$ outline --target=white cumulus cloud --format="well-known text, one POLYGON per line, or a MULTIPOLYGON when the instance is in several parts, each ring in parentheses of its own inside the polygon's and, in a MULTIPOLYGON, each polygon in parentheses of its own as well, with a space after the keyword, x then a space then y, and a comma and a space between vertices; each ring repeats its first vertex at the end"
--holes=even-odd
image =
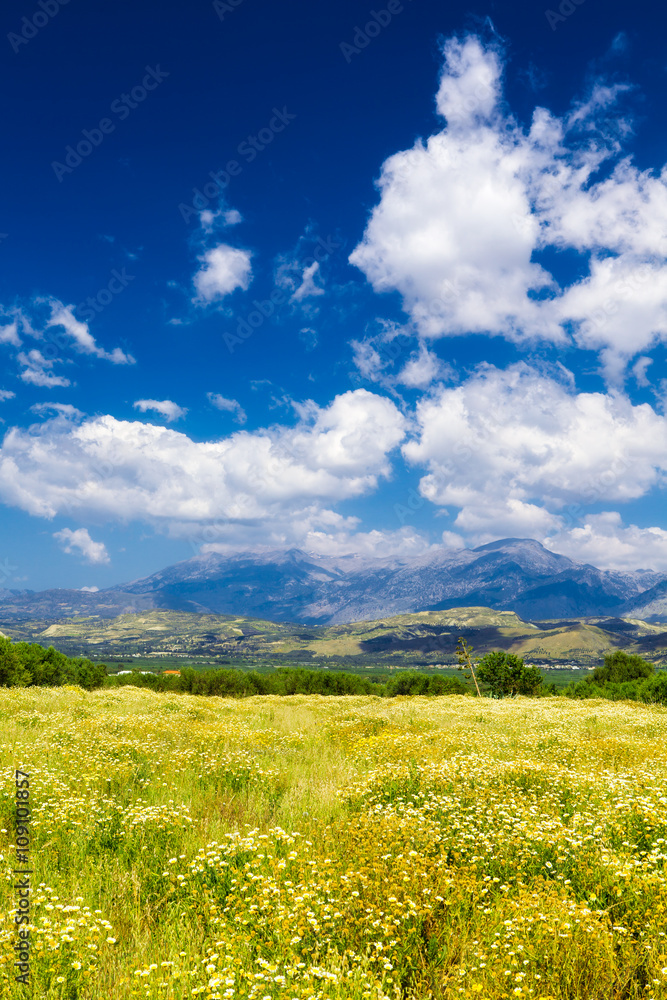
POLYGON ((0 327, 0 345, 6 345, 10 348, 22 348, 15 356, 21 370, 19 376, 24 383, 45 388, 65 388, 72 384, 69 378, 53 371, 54 365, 70 362, 67 355, 70 350, 119 365, 134 364, 134 358, 117 347, 109 351, 100 346, 90 332, 88 324, 77 319, 72 305, 66 305, 55 297, 34 296, 30 301, 10 309, 0 307, 0 318, 8 318, 12 321, 0 327), (30 347, 29 341, 41 342, 40 347, 30 347))
POLYGON ((423 342, 419 346, 418 351, 410 357, 397 377, 398 383, 408 387, 424 389, 429 387, 435 381, 451 376, 451 369, 440 360, 434 352, 429 350, 423 342))
POLYGON ((54 360, 46 358, 39 349, 34 348, 27 352, 19 352, 16 359, 23 368, 19 376, 23 382, 46 388, 67 387, 71 384, 70 380, 64 376, 58 375, 51 370, 56 361, 62 361, 61 357, 54 360))
POLYGON ((380 199, 369 220, 362 240, 350 256, 378 292, 399 291, 405 309, 422 337, 438 337, 471 333, 503 336, 517 343, 536 338, 600 350, 609 378, 619 380, 629 359, 667 337, 667 166, 641 171, 622 151, 622 143, 632 126, 616 105, 629 88, 597 82, 588 98, 560 118, 538 106, 526 129, 504 107, 501 83, 503 64, 498 51, 471 37, 449 40, 444 47, 444 67, 435 104, 445 120, 442 130, 385 160, 378 183, 380 199), (572 250, 578 253, 578 275, 561 286, 540 258, 541 250, 572 250))
POLYGON ((585 517, 582 524, 544 539, 545 546, 553 551, 567 556, 580 563, 589 563, 600 568, 627 572, 642 569, 667 572, 667 531, 658 527, 641 528, 635 525, 624 525, 619 512, 611 511, 585 517))
POLYGON ((509 535, 539 538, 562 528, 562 512, 572 505, 611 501, 621 503, 644 496, 650 489, 664 482, 667 471, 667 420, 647 404, 634 405, 621 393, 577 393, 561 381, 540 374, 522 362, 502 371, 487 365, 459 386, 441 389, 417 405, 418 434, 402 448, 409 462, 429 469, 420 482, 420 493, 434 504, 457 511, 455 529, 478 543, 509 535))
POLYGON ((343 541, 357 531, 358 521, 332 510, 329 505, 375 490, 379 478, 391 474, 390 454, 405 437, 406 420, 390 400, 362 389, 338 395, 328 407, 304 404, 297 424, 248 432, 240 430, 222 439, 198 442, 170 428, 104 416, 73 422, 58 418, 27 430, 12 428, 5 437, 0 454, 0 499, 35 515, 50 518, 59 513, 73 518, 91 515, 109 520, 141 520, 177 536, 238 547, 304 545, 317 536, 320 546, 343 541))
POLYGON ((450 127, 456 127, 460 123, 466 126, 472 121, 488 121, 496 112, 499 99, 501 95, 500 84, 502 65, 498 54, 492 49, 484 49, 478 38, 470 37, 464 44, 457 38, 450 38, 444 45, 445 68, 442 74, 436 100, 437 109, 447 120, 450 127))
POLYGON ((65 553, 81 555, 91 564, 103 564, 109 562, 109 556, 104 543, 95 541, 91 538, 87 529, 81 528, 74 530, 66 528, 54 533, 53 537, 59 542, 65 553))
POLYGON ((87 323, 77 320, 73 313, 74 307, 70 305, 65 305, 56 299, 49 299, 48 303, 51 310, 50 318, 46 325, 45 329, 54 328, 62 328, 76 350, 81 353, 88 354, 115 364, 133 364, 135 359, 118 348, 108 352, 99 346, 91 334, 87 323))
POLYGON ((18 325, 16 321, 0 326, 0 344, 8 344, 17 347, 21 346, 21 341, 18 335, 18 325))
POLYGON ((311 264, 304 268, 301 274, 301 282, 292 294, 290 302, 300 302, 308 298, 320 296, 324 294, 324 288, 317 284, 316 280, 320 274, 320 263, 314 260, 311 264))
POLYGON ((206 251, 199 259, 202 266, 194 275, 193 282, 197 294, 193 300, 196 305, 207 305, 223 298, 239 288, 245 290, 249 287, 252 277, 251 256, 249 252, 223 243, 206 251))
POLYGON ((182 418, 188 413, 187 409, 181 407, 173 401, 167 400, 141 399, 137 401, 133 404, 134 408, 144 412, 155 412, 161 415, 169 422, 182 418))
POLYGON ((238 424, 245 424, 247 421, 247 416, 243 408, 237 400, 224 397, 218 393, 209 392, 207 395, 208 400, 216 409, 231 413, 238 424))
POLYGON ((84 415, 79 409, 70 404, 66 404, 51 402, 43 402, 34 404, 30 407, 31 411, 39 414, 53 412, 60 416, 70 419, 81 417, 84 415))

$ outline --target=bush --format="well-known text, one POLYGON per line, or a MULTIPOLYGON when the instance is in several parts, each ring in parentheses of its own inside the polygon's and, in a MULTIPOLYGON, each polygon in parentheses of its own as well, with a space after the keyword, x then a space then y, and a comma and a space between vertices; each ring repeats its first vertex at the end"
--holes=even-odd
POLYGON ((5 637, 0 637, 0 686, 23 686, 29 683, 30 676, 11 641, 11 640, 5 637))
POLYGON ((71 658, 51 647, 46 649, 40 645, 23 642, 14 643, 8 638, 0 637, 0 686, 60 686, 66 684, 73 684, 89 690, 103 686, 106 675, 106 666, 102 664, 95 664, 83 657, 71 658))
POLYGON ((667 704, 667 671, 661 671, 653 674, 642 682, 639 693, 640 699, 645 702, 667 704))
POLYGON ((539 690, 542 684, 542 675, 536 667, 526 667, 522 659, 513 654, 509 654, 503 651, 494 651, 483 657, 479 662, 477 669, 477 675, 479 679, 490 691, 494 697, 505 697, 519 694, 526 695, 535 695, 539 690))
POLYGON ((610 683, 622 683, 649 677, 654 671, 654 665, 644 660, 638 655, 626 653, 617 649, 613 654, 609 654, 605 657, 603 666, 597 667, 593 672, 590 682, 598 685, 610 683))
POLYGON ((603 689, 591 683, 589 678, 573 681, 563 689, 564 696, 574 699, 580 700, 592 698, 604 698, 603 689))
POLYGON ((449 694, 467 694, 468 690, 464 684, 457 678, 425 675, 410 671, 401 674, 391 679, 386 683, 384 692, 387 697, 394 697, 402 695, 415 695, 438 696, 449 694))
POLYGON ((563 692, 565 696, 578 699, 597 698, 615 701, 626 700, 667 704, 667 675, 663 672, 656 674, 654 666, 636 654, 629 654, 617 649, 615 652, 606 656, 603 665, 595 669, 589 677, 570 684, 563 692))

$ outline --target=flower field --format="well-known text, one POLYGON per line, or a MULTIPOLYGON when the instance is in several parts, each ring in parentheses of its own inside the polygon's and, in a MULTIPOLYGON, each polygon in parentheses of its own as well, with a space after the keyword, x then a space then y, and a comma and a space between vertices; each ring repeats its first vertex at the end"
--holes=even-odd
POLYGON ((224 1000, 451 998, 566 1000, 667 998, 667 708, 635 704, 544 699, 263 697, 235 700, 159 694, 132 688, 87 692, 61 688, 0 690, 0 861, 3 867, 0 933, 0 998, 146 998, 224 1000), (31 984, 14 982, 14 769, 31 775, 31 984))

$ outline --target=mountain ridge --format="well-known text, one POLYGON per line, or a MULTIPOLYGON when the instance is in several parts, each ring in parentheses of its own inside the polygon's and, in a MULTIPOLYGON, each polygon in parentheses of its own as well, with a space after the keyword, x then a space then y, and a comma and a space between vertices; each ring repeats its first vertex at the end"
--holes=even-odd
POLYGON ((230 553, 206 552, 120 586, 94 592, 56 589, 41 592, 0 590, 0 616, 4 618, 67 618, 79 615, 96 615, 106 618, 155 609, 213 614, 243 615, 274 621, 335 625, 405 613, 443 610, 466 604, 514 612, 524 619, 548 619, 629 614, 639 619, 647 597, 667 621, 667 576, 646 569, 626 573, 602 570, 555 553, 534 539, 511 538, 494 541, 473 549, 433 549, 414 557, 322 556, 296 549, 230 553))

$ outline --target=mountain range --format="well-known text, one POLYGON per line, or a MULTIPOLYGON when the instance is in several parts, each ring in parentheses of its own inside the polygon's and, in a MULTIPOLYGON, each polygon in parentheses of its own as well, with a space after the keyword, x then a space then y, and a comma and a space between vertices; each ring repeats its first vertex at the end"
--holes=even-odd
POLYGON ((247 616, 277 622, 331 625, 371 620, 418 611, 439 611, 467 605, 514 612, 528 621, 594 616, 622 616, 667 622, 667 576, 652 571, 618 572, 601 570, 554 553, 533 539, 504 539, 472 549, 453 550, 437 549, 413 558, 314 555, 296 549, 258 553, 208 553, 194 557, 132 583, 95 592, 61 589, 38 592, 0 589, 0 620, 39 618, 54 620, 80 616, 112 617, 155 609, 247 616))

